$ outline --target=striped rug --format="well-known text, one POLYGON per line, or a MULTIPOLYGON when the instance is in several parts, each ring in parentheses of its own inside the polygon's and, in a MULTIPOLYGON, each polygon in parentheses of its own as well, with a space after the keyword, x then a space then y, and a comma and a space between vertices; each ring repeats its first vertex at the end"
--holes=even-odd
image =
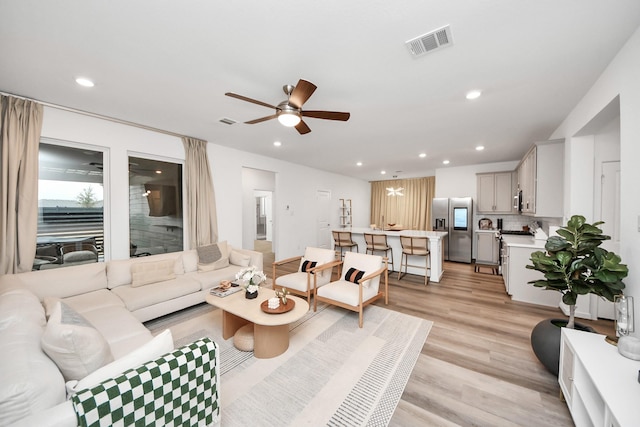
POLYGON ((270 359, 255 359, 251 352, 242 352, 234 348, 231 339, 224 341, 221 337, 221 311, 205 305, 194 308, 191 316, 185 315, 173 319, 169 316, 146 324, 153 333, 158 333, 168 327, 172 330, 176 347, 190 342, 203 336, 209 336, 221 346, 221 388, 222 426, 387 426, 432 326, 432 322, 371 305, 365 309, 364 328, 358 328, 357 313, 326 305, 319 307, 317 312, 311 311, 299 321, 291 325, 290 347, 283 355, 270 359))

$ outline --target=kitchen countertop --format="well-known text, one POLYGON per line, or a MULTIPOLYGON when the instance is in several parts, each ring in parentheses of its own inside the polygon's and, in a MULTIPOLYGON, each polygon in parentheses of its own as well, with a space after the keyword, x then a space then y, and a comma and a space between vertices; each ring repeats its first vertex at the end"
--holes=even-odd
POLYGON ((519 247, 540 249, 544 249, 546 243, 546 239, 536 239, 532 236, 514 235, 502 235, 501 237, 504 244, 515 247, 519 247))

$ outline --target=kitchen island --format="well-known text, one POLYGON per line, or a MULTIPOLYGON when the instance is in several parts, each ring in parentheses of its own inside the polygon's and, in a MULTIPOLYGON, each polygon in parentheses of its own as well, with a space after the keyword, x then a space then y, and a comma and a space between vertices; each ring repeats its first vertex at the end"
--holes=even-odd
MULTIPOLYGON (((366 253, 366 244, 364 238, 364 233, 379 234, 385 234, 389 245, 393 250, 393 263, 395 271, 399 271, 402 253, 402 249, 399 236, 425 237, 429 237, 430 265, 429 279, 435 282, 439 282, 442 277, 444 269, 443 242, 442 238, 449 233, 441 231, 405 230, 401 231, 383 230, 374 230, 370 228, 362 227, 354 227, 352 228, 339 229, 335 231, 351 231, 354 242, 358 243, 360 253, 366 253)), ((407 273, 424 276, 424 269, 411 267, 407 267, 407 273)), ((391 265, 391 259, 388 264, 391 265)))

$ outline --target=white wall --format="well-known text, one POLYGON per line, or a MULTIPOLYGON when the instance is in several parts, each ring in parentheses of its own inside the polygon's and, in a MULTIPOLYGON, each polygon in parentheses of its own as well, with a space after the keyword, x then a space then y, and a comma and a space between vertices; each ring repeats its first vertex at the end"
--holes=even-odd
MULTIPOLYGON (((338 198, 349 198, 353 200, 354 212, 354 226, 365 226, 369 224, 370 184, 366 181, 326 172, 262 156, 252 154, 209 143, 208 150, 217 205, 219 240, 227 240, 232 246, 243 247, 243 198, 242 175, 243 167, 271 171, 276 174, 276 200, 274 206, 276 220, 274 241, 278 242, 275 249, 278 257, 283 258, 301 254, 305 246, 314 245, 317 239, 316 230, 315 197, 317 189, 330 190, 336 207, 332 226, 338 225, 338 198), (293 208, 286 216, 284 208, 287 204, 293 208)), ((110 148, 107 155, 111 173, 105 177, 105 203, 111 203, 110 212, 105 212, 105 250, 106 259, 121 259, 129 257, 128 155, 132 152, 138 154, 148 153, 148 157, 184 161, 184 149, 180 138, 45 106, 42 136, 110 148)))
MULTIPOLYGON (((579 155, 574 136, 616 97, 620 95, 620 148, 621 170, 621 231, 620 254, 623 261, 629 265, 629 275, 625 281, 627 287, 624 294, 635 296, 635 313, 640 313, 640 266, 636 261, 640 259, 640 233, 638 228, 640 219, 640 197, 638 197, 638 184, 640 180, 640 168, 637 163, 640 158, 640 123, 638 116, 640 110, 640 28, 633 35, 605 70, 597 81, 554 133, 551 138, 566 138, 570 143, 567 148, 565 159, 566 172, 571 180, 571 189, 579 190, 584 183, 580 183, 583 167, 579 162, 572 160, 572 155, 579 155)), ((565 215, 593 213, 593 205, 583 206, 579 199, 571 198, 565 206, 565 215)), ((634 335, 640 337, 640 322, 637 315, 634 335)), ((587 185, 594 181, 587 181, 587 185)))
POLYGON ((520 161, 511 161, 509 162, 492 163, 455 167, 448 167, 436 169, 436 182, 435 197, 441 198, 464 197, 470 196, 474 199, 474 203, 477 203, 477 184, 476 173, 514 171, 520 161))
POLYGON ((276 183, 274 199, 274 250, 278 259, 281 259, 301 254, 306 246, 314 246, 317 242, 316 190, 330 190, 336 207, 331 222, 333 227, 338 226, 338 199, 343 198, 352 199, 355 227, 368 227, 370 214, 370 184, 365 181, 306 167, 209 143, 208 149, 217 201, 220 240, 242 241, 242 215, 238 214, 243 204, 242 167, 274 172, 276 176, 276 183))

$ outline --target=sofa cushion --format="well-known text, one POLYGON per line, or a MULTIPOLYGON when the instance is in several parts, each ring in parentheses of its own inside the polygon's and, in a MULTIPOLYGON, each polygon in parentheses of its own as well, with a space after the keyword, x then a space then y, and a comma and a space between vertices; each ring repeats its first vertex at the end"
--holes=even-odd
MULTIPOLYGON (((71 297, 64 298, 64 302, 78 312, 84 315, 84 313, 109 307, 125 307, 124 302, 116 295, 112 292, 106 289, 103 289, 71 297)), ((88 320, 95 326, 96 326, 89 318, 88 320)), ((47 300, 45 300, 45 309, 46 307, 47 300)))
POLYGON ((199 291, 202 288, 199 282, 183 275, 176 279, 134 287, 130 285, 120 286, 111 290, 124 301, 126 307, 132 312, 142 308, 166 301, 199 291))
POLYGON ((182 253, 183 264, 185 273, 194 272, 192 271, 197 271, 198 267, 198 255, 196 249, 190 249, 192 250, 187 250, 182 253))
POLYGON ((208 290, 219 285, 222 280, 227 280, 234 281, 236 274, 244 268, 236 265, 230 264, 230 265, 222 269, 207 271, 200 271, 186 274, 185 277, 191 278, 199 283, 202 290, 208 290))
POLYGON ((36 296, 25 289, 8 291, 0 295, 0 346, 2 358, 0 365, 0 425, 12 425, 17 421, 56 405, 64 401, 64 380, 57 366, 41 349, 40 341, 46 321, 43 307, 36 296))
POLYGON ((150 331, 124 306, 117 306, 111 305, 92 310, 82 312, 83 316, 100 332, 107 342, 115 359, 119 358, 134 350, 152 339, 153 337, 150 331))
POLYGON ((104 380, 118 375, 128 370, 153 360, 161 356, 174 350, 174 345, 171 330, 167 329, 153 339, 126 355, 98 369, 82 379, 78 381, 74 380, 67 382, 66 387, 68 396, 86 388, 92 387, 104 380))
POLYGON ((154 255, 147 257, 137 257, 121 260, 112 260, 107 263, 106 273, 109 290, 119 286, 129 285, 133 282, 131 269, 133 264, 144 262, 150 262, 168 259, 172 259, 175 261, 174 268, 175 275, 180 275, 184 274, 184 269, 182 261, 182 252, 178 253, 170 253, 154 255))
POLYGON ((251 256, 234 250, 231 250, 229 255, 229 259, 230 263, 231 264, 242 267, 248 267, 250 264, 251 260, 251 256))
POLYGON ((229 253, 226 240, 224 241, 205 246, 196 248, 198 255, 198 271, 209 271, 221 269, 227 267, 229 264, 229 253))
POLYGON ((42 300, 47 296, 56 296, 62 298, 77 295, 96 290, 107 288, 107 277, 105 273, 105 263, 101 262, 54 269, 43 271, 35 271, 16 274, 12 274, 0 276, 0 283, 8 282, 12 282, 31 291, 35 294, 42 300))
POLYGON ((60 301, 53 310, 41 339, 42 348, 45 352, 57 365, 66 380, 81 379, 96 369, 113 360, 109 345, 102 335, 81 315, 64 303, 60 301))
POLYGON ((174 279, 176 275, 174 270, 175 260, 171 259, 164 259, 155 261, 134 263, 131 267, 132 280, 131 285, 134 287, 162 281, 174 279))

